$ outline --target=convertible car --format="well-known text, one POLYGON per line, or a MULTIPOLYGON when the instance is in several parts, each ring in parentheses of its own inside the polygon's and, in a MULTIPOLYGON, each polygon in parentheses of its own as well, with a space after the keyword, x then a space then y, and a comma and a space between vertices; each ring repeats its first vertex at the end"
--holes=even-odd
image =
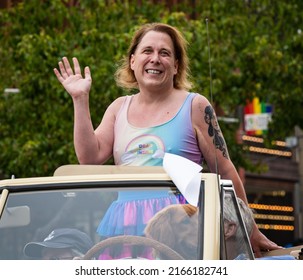
MULTIPOLYGON (((111 256, 119 255, 115 251, 121 250, 121 246, 126 246, 133 251, 131 258, 140 258, 136 252, 148 248, 152 253, 151 259, 185 259, 212 260, 241 259, 254 259, 246 227, 242 217, 231 181, 221 180, 216 174, 199 172, 197 189, 194 195, 196 205, 191 205, 187 199, 187 192, 182 203, 179 198, 183 196, 177 182, 161 167, 140 167, 80 165, 68 165, 57 168, 53 176, 45 177, 7 179, 0 182, 0 260, 19 260, 30 259, 24 253, 24 247, 28 242, 41 241, 55 228, 75 228, 87 233, 93 241, 94 245, 84 254, 83 259, 98 259, 100 255, 106 256, 105 251, 110 252, 111 256), (134 198, 161 192, 175 198, 175 204, 164 206, 158 209, 145 207, 142 211, 131 211, 123 213, 123 220, 142 220, 146 222, 141 234, 131 230, 125 230, 123 234, 109 234, 103 237, 97 229, 104 219, 108 210, 121 193, 131 194, 134 198), (230 198, 230 207, 234 213, 238 233, 234 243, 242 246, 229 246, 226 239, 223 222, 225 218, 224 206, 226 196, 230 198), (153 233, 161 231, 161 236, 153 233)), ((110 219, 116 220, 115 212, 110 219)))

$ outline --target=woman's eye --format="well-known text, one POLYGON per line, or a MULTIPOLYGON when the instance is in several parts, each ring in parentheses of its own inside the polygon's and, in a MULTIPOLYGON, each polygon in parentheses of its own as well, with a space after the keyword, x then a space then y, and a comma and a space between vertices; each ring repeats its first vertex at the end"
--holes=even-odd
POLYGON ((164 56, 169 56, 169 53, 167 52, 161 52, 161 55, 164 56))

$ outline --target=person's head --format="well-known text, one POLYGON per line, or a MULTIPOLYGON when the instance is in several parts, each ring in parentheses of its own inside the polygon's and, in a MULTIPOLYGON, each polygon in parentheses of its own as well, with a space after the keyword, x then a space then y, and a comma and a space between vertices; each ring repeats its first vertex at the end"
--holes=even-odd
MULTIPOLYGON (((148 52, 152 52, 153 44, 164 44, 165 48, 169 48, 168 52, 172 52, 169 54, 163 53, 162 57, 160 53, 160 57, 159 65, 162 61, 164 65, 168 60, 166 55, 171 55, 170 61, 173 65, 173 77, 172 79, 173 87, 177 89, 191 89, 191 84, 188 79, 189 75, 189 71, 187 51, 187 43, 185 39, 178 29, 167 24, 159 23, 151 23, 144 25, 139 29, 135 33, 128 50, 127 55, 124 59, 123 63, 116 73, 116 81, 119 86, 129 89, 139 88, 138 79, 136 76, 136 71, 135 67, 136 55, 143 52, 142 47, 146 48, 148 52), (152 45, 141 45, 146 42, 148 44, 152 41, 152 45), (165 58, 161 58, 165 56, 165 58)), ((147 59, 156 59, 155 56, 150 55, 147 59)))
POLYGON ((81 258, 93 245, 91 238, 85 233, 76 229, 68 228, 61 228, 53 230, 42 242, 30 242, 26 244, 23 251, 26 256, 33 259, 56 260, 72 259, 77 258, 81 258))
MULTIPOLYGON (((189 204, 177 204, 167 206, 156 214, 148 223, 144 231, 146 237, 156 240, 169 247, 181 255, 185 259, 197 259, 197 243, 198 221, 197 213, 198 208, 189 204)), ((158 254, 160 258, 164 257, 160 254, 158 254)))
MULTIPOLYGON (((224 215, 223 219, 224 225, 224 235, 225 237, 228 255, 228 259, 234 259, 239 255, 247 252, 245 238, 243 230, 240 226, 239 221, 237 214, 233 205, 234 202, 232 196, 227 194, 224 198, 224 202, 223 211, 224 215)), ((249 206, 245 204, 243 200, 237 197, 237 201, 242 218, 249 238, 250 237, 253 229, 254 219, 252 211, 249 206)))
MULTIPOLYGON (((234 207, 232 207, 233 205, 233 200, 232 196, 228 195, 227 194, 224 198, 224 208, 223 212, 224 214, 224 218, 225 238, 227 239, 233 236, 238 238, 241 233, 238 229, 239 229, 238 220, 237 214, 234 207)), ((245 204, 243 200, 237 197, 237 200, 242 218, 246 228, 248 236, 250 236, 252 232, 254 220, 252 210, 245 204)))

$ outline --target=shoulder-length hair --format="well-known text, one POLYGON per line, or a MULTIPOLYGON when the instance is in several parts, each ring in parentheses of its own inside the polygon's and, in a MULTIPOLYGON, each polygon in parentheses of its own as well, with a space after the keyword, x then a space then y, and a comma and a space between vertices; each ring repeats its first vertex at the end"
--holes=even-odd
POLYGON ((187 50, 187 42, 181 33, 178 29, 167 24, 161 23, 150 23, 144 25, 139 29, 135 33, 133 37, 130 45, 127 52, 127 56, 124 57, 120 66, 117 70, 115 74, 115 78, 117 85, 123 88, 128 89, 138 89, 138 84, 135 76, 133 71, 130 66, 131 57, 135 52, 143 37, 150 31, 162 32, 170 36, 173 43, 175 59, 178 61, 178 70, 176 75, 174 76, 173 83, 174 88, 179 89, 183 89, 187 90, 191 88, 191 83, 189 80, 189 70, 187 50))

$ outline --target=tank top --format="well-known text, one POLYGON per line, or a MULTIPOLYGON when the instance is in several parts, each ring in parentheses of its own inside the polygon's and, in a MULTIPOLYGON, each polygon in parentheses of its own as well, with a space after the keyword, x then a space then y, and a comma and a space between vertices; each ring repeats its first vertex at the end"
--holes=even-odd
POLYGON ((170 120, 162 124, 156 126, 141 128, 136 127, 128 123, 127 114, 129 105, 133 96, 126 96, 126 97, 119 111, 116 119, 114 131, 115 135, 114 148, 113 152, 115 164, 120 165, 147 166, 161 166, 163 162, 163 156, 165 152, 182 156, 199 164, 202 164, 202 155, 192 126, 191 115, 192 101, 196 94, 194 93, 189 93, 181 107, 175 116, 170 120))
MULTIPOLYGON (((115 135, 114 150, 114 159, 116 165, 155 166, 163 164, 163 156, 165 152, 173 153, 187 158, 199 164, 202 162, 202 155, 199 149, 192 125, 191 118, 191 106, 195 93, 189 93, 176 115, 170 120, 160 125, 144 128, 140 128, 130 125, 127 119, 127 113, 132 97, 127 95, 117 115, 114 131, 115 135)), ((97 229, 99 235, 105 237, 127 234, 136 235, 142 235, 145 227, 149 219, 166 206, 172 204, 187 203, 182 195, 174 194, 165 190, 147 190, 138 192, 126 191, 119 191, 117 200, 113 202, 105 214, 97 229)), ((124 247, 121 256, 127 256, 131 254, 124 247)), ((106 259, 110 258, 110 254, 105 252, 100 258, 106 259)))

